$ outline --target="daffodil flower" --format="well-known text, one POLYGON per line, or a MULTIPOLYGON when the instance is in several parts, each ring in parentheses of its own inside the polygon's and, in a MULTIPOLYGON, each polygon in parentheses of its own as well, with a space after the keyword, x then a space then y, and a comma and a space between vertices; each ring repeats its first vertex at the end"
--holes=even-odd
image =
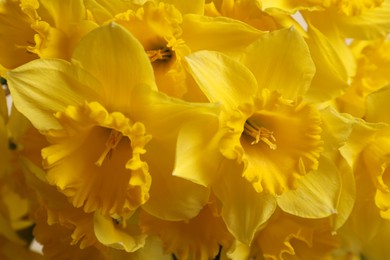
MULTIPOLYGON (((389 56, 388 51, 390 47, 390 41, 383 38, 369 41, 355 41, 349 46, 352 52, 356 61, 356 73, 350 85, 343 94, 338 97, 335 101, 337 107, 339 111, 350 114, 359 118, 366 118, 369 108, 366 106, 371 104, 370 95, 386 87, 390 83, 389 72, 389 56)), ((376 113, 376 116, 381 116, 386 113, 376 113)), ((375 95, 378 97, 387 95, 375 95)))
POLYGON ((82 40, 76 49, 70 62, 59 60, 36 60, 8 73, 8 78, 15 105, 48 139, 51 145, 42 150, 43 163, 47 173, 46 177, 49 183, 58 187, 59 191, 66 195, 74 207, 82 207, 86 213, 98 211, 105 216, 129 217, 141 206, 154 215, 162 218, 176 220, 196 216, 208 199, 209 189, 171 175, 175 163, 179 165, 184 162, 175 162, 176 151, 175 144, 178 134, 182 132, 199 133, 199 127, 204 127, 206 122, 216 121, 217 107, 211 105, 193 104, 177 101, 157 92, 150 63, 140 43, 127 31, 116 23, 111 23, 92 32, 82 40), (147 149, 146 162, 141 159, 147 149), (185 126, 191 122, 191 128, 185 126))
MULTIPOLYGON (((222 215, 228 228, 239 242, 249 246, 255 234, 274 212, 277 204, 284 211, 304 218, 319 218, 328 217, 340 211, 335 229, 341 226, 351 209, 349 204, 353 199, 353 187, 343 190, 341 184, 350 182, 351 172, 341 175, 338 167, 325 157, 321 159, 320 155, 324 150, 323 136, 327 138, 327 152, 323 155, 334 154, 348 136, 351 122, 337 115, 336 111, 329 112, 320 110, 316 104, 306 102, 304 97, 308 91, 314 72, 313 63, 309 56, 308 49, 302 37, 294 29, 285 29, 265 35, 248 47, 247 52, 240 58, 241 64, 220 53, 203 51, 195 52, 186 58, 191 73, 211 102, 219 103, 223 106, 220 118, 222 128, 219 149, 225 159, 221 159, 216 179, 205 176, 194 176, 187 172, 180 175, 184 178, 195 179, 200 183, 211 185, 215 194, 222 202, 222 215), (326 123, 327 131, 322 134, 322 126, 326 123), (332 127, 346 129, 338 133, 332 127), (344 198, 340 200, 340 194, 344 194, 344 198), (310 199, 309 205, 303 202, 310 199), (323 119, 331 121, 322 123, 323 119), (324 186, 324 180, 329 184, 324 186)), ((215 162, 220 158, 214 157, 215 162)))
POLYGON ((180 259, 186 259, 190 258, 199 259, 213 259, 218 253, 221 246, 225 248, 229 247, 233 237, 229 232, 222 218, 217 214, 213 208, 216 206, 211 203, 205 206, 197 216, 191 219, 184 221, 167 221, 159 219, 145 213, 141 213, 140 220, 140 224, 145 233, 150 235, 153 234, 158 235, 164 243, 164 251, 171 253, 180 259))
POLYGON ((170 1, 147 1, 141 7, 130 9, 115 15, 113 20, 122 25, 134 35, 142 44, 153 66, 157 84, 159 90, 171 96, 198 102, 205 101, 204 96, 193 82, 188 79, 187 73, 183 66, 183 58, 193 51, 201 49, 216 50, 228 52, 237 52, 252 42, 262 33, 246 24, 238 21, 221 17, 216 18, 206 17, 200 14, 198 6, 200 1, 194 1, 193 5, 185 6, 177 1, 173 3, 170 1))
POLYGON ((260 231, 252 246, 252 257, 256 258, 260 256, 270 259, 316 259, 325 259, 331 256, 332 250, 338 247, 340 238, 336 235, 332 233, 331 223, 330 218, 318 219, 308 219, 295 217, 278 211, 270 220, 266 227, 260 231))

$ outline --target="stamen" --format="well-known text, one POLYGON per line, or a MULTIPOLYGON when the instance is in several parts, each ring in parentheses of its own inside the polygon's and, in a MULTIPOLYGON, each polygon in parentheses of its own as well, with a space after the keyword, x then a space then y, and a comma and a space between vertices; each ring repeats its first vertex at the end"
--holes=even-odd
POLYGON ((172 53, 171 49, 167 48, 168 47, 163 47, 163 48, 155 50, 150 50, 146 51, 147 54, 151 62, 154 62, 158 60, 170 60, 168 59, 172 58, 172 53))
POLYGON ((254 138, 255 138, 255 140, 251 142, 251 145, 257 144, 261 141, 268 145, 270 149, 274 150, 278 147, 277 146, 274 142, 276 141, 275 137, 273 136, 273 132, 263 127, 260 127, 256 124, 248 120, 248 121, 245 122, 244 129, 244 133, 245 133, 254 138))
POLYGON ((111 159, 112 153, 119 143, 122 137, 122 134, 119 132, 115 130, 111 130, 110 135, 105 144, 106 148, 95 163, 97 166, 101 166, 106 157, 107 157, 110 159, 111 159))

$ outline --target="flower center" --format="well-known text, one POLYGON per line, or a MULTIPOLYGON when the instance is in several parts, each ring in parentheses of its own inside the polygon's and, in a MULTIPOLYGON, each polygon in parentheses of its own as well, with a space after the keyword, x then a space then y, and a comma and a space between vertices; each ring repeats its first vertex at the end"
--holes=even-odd
POLYGON ((256 123, 252 122, 248 119, 245 123, 244 128, 244 133, 254 138, 255 140, 251 142, 251 145, 257 144, 261 141, 268 145, 270 149, 274 150, 278 147, 275 143, 276 140, 274 136, 273 137, 273 132, 263 127, 259 127, 256 123))
POLYGON ((160 61, 166 61, 172 58, 173 54, 172 50, 170 48, 166 47, 162 47, 162 48, 154 50, 147 50, 146 52, 151 62, 160 61))
POLYGON ((101 166, 106 157, 111 158, 113 151, 116 148, 123 136, 120 132, 117 131, 112 129, 108 138, 105 144, 106 148, 95 163, 97 166, 101 166))

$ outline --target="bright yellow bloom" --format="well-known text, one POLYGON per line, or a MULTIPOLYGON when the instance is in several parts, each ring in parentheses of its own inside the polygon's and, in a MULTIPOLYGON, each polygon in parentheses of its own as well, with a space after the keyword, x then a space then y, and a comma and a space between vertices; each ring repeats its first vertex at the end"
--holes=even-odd
POLYGON ((266 227, 260 231, 252 246, 252 256, 255 259, 279 259, 331 259, 332 250, 338 247, 339 243, 339 237, 332 233, 330 218, 314 220, 316 219, 307 219, 295 217, 278 211, 270 220, 266 227))
POLYGON ((252 70, 253 74, 245 67, 221 54, 209 52, 198 52, 189 56, 188 61, 193 75, 211 102, 221 102, 224 110, 221 123, 226 132, 219 149, 226 158, 245 162, 244 177, 250 181, 258 192, 264 191, 274 194, 280 194, 294 186, 294 180, 299 176, 317 168, 318 158, 322 143, 320 139, 320 120, 319 115, 315 108, 301 100, 299 96, 307 91, 314 69, 303 41, 295 31, 285 30, 273 34, 267 35, 248 48, 247 55, 242 61, 252 70), (286 39, 290 39, 289 48, 299 50, 294 53, 288 52, 288 48, 280 52, 273 51, 280 43, 286 44, 286 39), (298 61, 294 60, 294 56, 300 54, 309 59, 298 61), (262 57, 262 67, 256 66, 256 57, 262 57), (215 73, 222 73, 218 78, 215 73), (283 164, 278 163, 283 160, 283 164))
POLYGON ((213 259, 218 253, 220 245, 225 248, 228 247, 232 239, 232 235, 228 231, 221 217, 215 214, 212 209, 213 205, 206 205, 196 217, 185 221, 166 221, 155 218, 152 216, 145 213, 140 215, 140 224, 143 230, 148 234, 154 234, 159 236, 163 242, 165 252, 172 253, 180 259, 213 259))
POLYGON ((21 0, 21 8, 33 21, 31 24, 31 28, 35 31, 34 40, 35 45, 29 46, 27 50, 38 55, 42 58, 51 57, 69 59, 71 56, 74 48, 82 37, 88 32, 97 27, 97 24, 88 20, 86 9, 82 0, 74 0, 65 2, 57 0, 53 1, 45 0, 31 0, 29 1, 21 0))
POLYGON ((176 140, 179 133, 199 133, 199 127, 204 127, 204 121, 216 121, 217 108, 210 105, 194 105, 174 100, 154 91, 156 89, 151 65, 141 45, 127 31, 117 24, 112 23, 92 32, 80 42, 72 57, 72 63, 59 60, 36 60, 10 72, 8 77, 15 104, 49 140, 52 145, 42 150, 48 181, 66 195, 75 207, 83 207, 85 212, 101 211, 104 216, 121 217, 126 218, 141 205, 152 214, 163 218, 177 220, 195 216, 207 201, 209 192, 207 188, 172 176, 176 140), (148 145, 147 158, 149 166, 139 158, 145 153, 146 145, 152 135, 153 139, 148 145), (161 145, 168 151, 161 157, 161 145), (176 191, 173 195, 166 194, 166 189, 176 191), (184 127, 190 123, 192 127, 184 127))
POLYGON ((0 63, 7 69, 11 69, 30 61, 39 57, 51 57, 69 59, 75 46, 84 35, 91 30, 97 27, 96 23, 89 20, 84 4, 82 0, 68 1, 67 2, 54 0, 55 1, 21 0, 17 1, 12 0, 1 2, 1 13, 0 18, 2 22, 0 29, 4 37, 8 41, 2 41, 1 56, 0 63))
POLYGON ((91 9, 93 16, 98 16, 102 13, 110 13, 107 17, 113 16, 112 20, 122 25, 134 35, 142 44, 152 63, 157 84, 159 90, 171 96, 193 101, 206 101, 205 97, 199 90, 195 83, 190 79, 183 65, 183 58, 191 52, 201 49, 217 50, 228 52, 235 52, 241 50, 256 39, 261 33, 261 32, 241 22, 229 19, 221 18, 213 18, 200 15, 199 7, 204 4, 200 1, 191 1, 191 5, 184 5, 179 1, 166 1, 146 1, 142 6, 130 8, 119 13, 102 4, 101 8, 91 9))
POLYGON ((11 69, 23 64, 31 60, 38 58, 38 56, 27 51, 27 47, 33 42, 34 36, 34 30, 30 26, 32 19, 19 8, 20 1, 15 0, 13 1, 2 1, 0 4, 0 33, 3 35, 0 44, 0 64, 6 68, 11 69))
MULTIPOLYGON (((338 251, 342 254, 352 254, 375 259, 387 258, 389 252, 388 247, 382 243, 388 239, 389 211, 388 171, 389 129, 387 124, 379 123, 367 123, 361 120, 356 120, 352 133, 345 146, 341 148, 341 153, 353 167, 355 176, 356 194, 356 198, 353 210, 349 216, 347 221, 343 227, 337 231, 342 239, 342 246, 338 251)), ((386 107, 382 101, 376 109, 386 107)))
POLYGON ((213 160, 219 165, 214 179, 209 176, 193 176, 191 172, 183 173, 182 177, 212 186, 213 190, 222 203, 222 215, 228 228, 240 242, 249 245, 262 224, 272 215, 278 202, 287 212, 313 218, 330 216, 336 212, 338 197, 340 193, 340 177, 335 165, 326 163, 318 168, 320 154, 323 149, 323 142, 321 138, 321 115, 316 106, 302 100, 310 85, 310 81, 314 73, 313 64, 308 54, 308 49, 300 35, 294 30, 286 29, 265 35, 249 47, 239 63, 219 53, 202 51, 191 54, 187 58, 192 74, 210 101, 222 104, 221 123, 221 141, 217 144, 221 153, 226 159, 221 159, 215 156, 213 160), (329 171, 334 171, 330 188, 317 193, 314 188, 321 186, 329 171), (303 202, 298 198, 307 195, 314 204, 303 204, 299 211, 293 209, 303 202), (297 195, 288 195, 296 189, 297 195), (235 184, 232 188, 231 183, 235 184))
MULTIPOLYGON (((353 52, 357 65, 356 74, 353 79, 350 86, 343 95, 337 98, 337 106, 340 111, 349 113, 354 116, 362 118, 366 115, 367 111, 366 105, 370 94, 381 89, 390 83, 390 70, 389 72, 390 58, 389 52, 390 48, 390 41, 382 38, 374 41, 361 41, 353 42, 350 47, 353 52)), ((380 116, 383 113, 376 113, 376 116, 380 116)))

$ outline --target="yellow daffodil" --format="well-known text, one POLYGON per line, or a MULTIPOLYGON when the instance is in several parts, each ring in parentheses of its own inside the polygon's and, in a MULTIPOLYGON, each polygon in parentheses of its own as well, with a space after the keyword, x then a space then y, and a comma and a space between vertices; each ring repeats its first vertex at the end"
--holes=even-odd
MULTIPOLYGON (((294 30, 287 29, 265 35, 246 50, 248 54, 240 59, 247 67, 219 53, 202 51, 191 54, 187 59, 192 74, 210 101, 223 104, 221 117, 222 135, 218 148, 226 159, 222 161, 217 174, 218 181, 212 182, 209 176, 191 176, 188 171, 180 176, 190 179, 197 178, 198 183, 211 184, 214 191, 223 204, 222 215, 229 229, 239 241, 249 245, 259 227, 273 214, 276 203, 275 196, 286 193, 299 187, 297 180, 309 173, 318 169, 319 157, 323 144, 321 140, 321 120, 320 113, 314 105, 303 102, 302 97, 307 91, 314 71, 313 64, 308 55, 308 49, 300 35, 294 30), (283 43, 285 47, 276 52, 272 49, 283 43), (256 66, 259 56, 262 60, 262 67, 256 66), (294 55, 299 55, 301 60, 294 59, 294 55), (235 187, 230 187, 228 183, 235 183, 235 187), (255 190, 250 190, 250 182, 255 190), (238 162, 236 166, 232 165, 233 161, 238 162), (251 221, 247 221, 250 215, 251 221)), ((320 185, 322 173, 314 175, 313 182, 320 185)), ((303 193, 313 191, 313 188, 306 188, 303 193)), ((332 210, 327 209, 327 216, 332 215, 332 210)), ((331 190, 339 190, 337 183, 331 190)), ((309 205, 304 212, 310 212, 309 205)), ((339 180, 337 172, 334 177, 339 180)))
POLYGON ((228 131, 222 141, 220 149, 226 158, 237 160, 238 162, 245 161, 246 166, 243 173, 244 177, 253 183, 256 190, 260 192, 264 190, 272 194, 280 194, 293 187, 295 178, 317 168, 318 158, 322 143, 320 139, 320 120, 318 112, 308 104, 303 103, 299 96, 304 93, 309 85, 314 69, 310 59, 301 61, 299 67, 294 67, 295 73, 291 72, 284 77, 276 76, 276 68, 283 70, 284 64, 293 68, 293 63, 297 64, 292 55, 298 55, 298 52, 307 55, 307 48, 294 30, 284 30, 261 39, 247 51, 252 53, 243 58, 244 64, 253 69, 253 75, 247 68, 223 55, 210 52, 198 52, 191 55, 187 59, 193 75, 211 102, 222 102, 224 113, 222 124, 228 131), (288 48, 278 53, 270 51, 277 44, 289 38, 291 48, 298 50, 293 54, 288 52, 288 48), (269 67, 255 67, 256 55, 262 56, 262 63, 269 67), (268 173, 263 175, 259 169, 260 165, 268 173), (217 72, 222 74, 218 77, 214 76, 217 72), (280 159, 284 164, 279 164, 280 159))
MULTIPOLYGON (((372 41, 363 41, 353 42, 350 47, 353 52, 357 65, 356 74, 351 83, 351 86, 347 89, 345 93, 336 99, 336 105, 340 111, 349 113, 354 116, 362 118, 366 115, 367 111, 366 105, 369 94, 373 93, 390 84, 389 71, 389 56, 388 51, 390 47, 390 42, 387 40, 382 38, 372 41)), ((378 116, 383 113, 377 113, 378 116)))
POLYGON ((29 53, 26 48, 33 42, 35 31, 29 26, 33 21, 27 14, 23 12, 19 6, 20 2, 16 0, 14 1, 2 1, 0 4, 0 32, 3 36, 0 45, 0 64, 7 69, 11 69, 23 64, 31 60, 38 58, 37 54, 29 53))
POLYGON ((69 59, 75 46, 76 46, 79 40, 88 32, 97 27, 96 23, 93 22, 88 19, 86 10, 82 0, 62 1, 44 1, 39 0, 27 1, 21 0, 21 8, 33 21, 31 24, 31 28, 35 31, 34 40, 35 45, 29 46, 27 50, 38 55, 42 58, 50 57, 69 59))
POLYGON ((219 253, 219 246, 228 247, 232 240, 232 236, 228 231, 221 217, 215 214, 212 209, 212 206, 206 205, 202 210, 195 218, 184 221, 165 221, 154 217, 145 213, 140 216, 141 225, 146 234, 154 234, 159 236, 163 242, 165 251, 173 254, 180 259, 212 259, 219 253))
POLYGON ((330 218, 317 220, 300 218, 279 212, 279 214, 275 214, 264 229, 260 231, 252 246, 252 254, 254 259, 262 259, 263 256, 266 259, 331 259, 332 250, 338 247, 339 243, 339 237, 332 233, 330 218))
POLYGON ((101 211, 102 215, 125 217, 130 215, 142 204, 148 212, 169 219, 184 219, 195 216, 207 201, 209 192, 208 188, 171 176, 175 155, 175 142, 177 135, 182 129, 191 133, 199 133, 198 128, 204 126, 204 122, 216 120, 217 107, 199 104, 195 105, 174 100, 156 92, 152 68, 142 46, 127 31, 117 24, 112 23, 94 31, 82 40, 72 57, 72 63, 59 60, 36 60, 9 73, 8 78, 15 104, 49 140, 52 145, 42 150, 48 181, 68 197, 75 207, 83 207, 85 212, 101 211), (154 140, 148 144, 149 167, 141 158, 152 135, 154 140), (166 152, 161 159, 161 144, 166 144, 166 152), (167 188, 176 192, 171 195, 166 193, 167 188), (186 122, 191 123, 191 128, 185 128, 186 122))
POLYGON ((204 95, 200 93, 195 83, 190 80, 183 66, 182 62, 183 58, 191 52, 201 49, 209 49, 230 52, 235 52, 241 50, 256 39, 261 33, 261 32, 241 22, 230 19, 220 18, 213 18, 200 15, 199 7, 204 5, 199 1, 193 1, 191 5, 184 5, 179 1, 146 1, 142 6, 130 8, 127 10, 117 13, 118 10, 105 9, 106 4, 102 4, 99 8, 91 8, 92 15, 98 17, 102 12, 111 14, 102 16, 101 20, 107 19, 112 15, 112 20, 122 25, 134 35, 142 44, 153 66, 157 84, 159 90, 166 93, 171 96, 193 101, 205 101, 204 95))
MULTIPOLYGON (((354 255, 376 259, 386 258, 388 254, 388 247, 384 246, 380 241, 385 241, 388 234, 388 210, 389 204, 388 195, 387 166, 389 145, 388 140, 389 129, 387 124, 381 123, 369 123, 357 119, 350 137, 341 151, 343 155, 352 166, 354 170, 356 190, 356 198, 353 210, 349 216, 345 224, 337 231, 342 239, 342 244, 340 248, 337 252, 341 255, 354 255)), ((385 106, 382 101, 375 109, 385 106)), ((370 114, 374 111, 370 109, 370 114)))
POLYGON ((57 1, 20 0, 18 1, 5 1, 1 3, 3 11, 1 17, 3 24, 1 28, 3 34, 7 41, 2 41, 4 48, 2 48, 1 65, 8 69, 14 68, 38 57, 52 57, 69 59, 75 46, 83 35, 98 26, 95 22, 89 20, 84 4, 82 0, 77 0, 69 2, 57 1))

